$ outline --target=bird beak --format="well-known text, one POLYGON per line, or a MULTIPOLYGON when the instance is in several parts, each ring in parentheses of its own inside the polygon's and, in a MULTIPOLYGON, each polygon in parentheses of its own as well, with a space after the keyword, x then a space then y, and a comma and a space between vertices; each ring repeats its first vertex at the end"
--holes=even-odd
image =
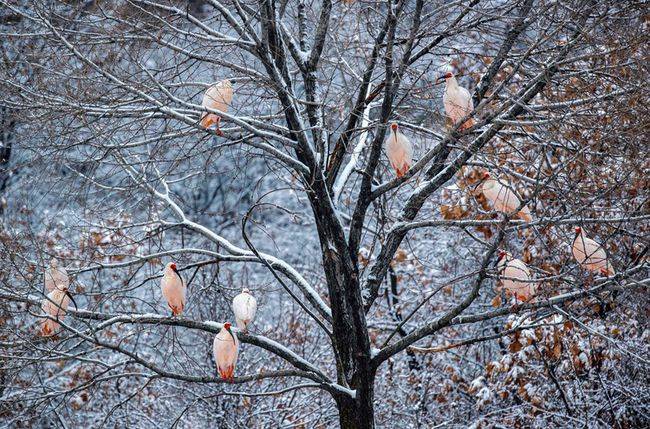
POLYGON ((233 344, 236 344, 236 341, 234 336, 230 328, 226 328, 226 329, 231 336, 233 340, 233 344))
POLYGON ((444 74, 442 74, 438 76, 435 83, 436 85, 446 80, 446 75, 444 74))
POLYGON ((66 291, 67 296, 70 298, 74 305, 77 312, 79 310, 78 307, 78 306, 72 295, 71 295, 69 291, 66 291))

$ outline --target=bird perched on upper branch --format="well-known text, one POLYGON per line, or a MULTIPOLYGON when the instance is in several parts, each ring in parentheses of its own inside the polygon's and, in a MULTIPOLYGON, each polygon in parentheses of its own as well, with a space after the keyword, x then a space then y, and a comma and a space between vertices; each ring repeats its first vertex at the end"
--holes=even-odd
POLYGON ((166 265, 163 271, 163 276, 160 285, 163 296, 167 301, 168 305, 172 312, 172 316, 177 316, 182 313, 186 303, 186 293, 187 287, 184 282, 178 271, 175 263, 171 262, 166 265))
MULTIPOLYGON (((474 107, 471 95, 467 89, 459 85, 453 73, 448 72, 441 75, 438 79, 438 81, 445 79, 445 90, 443 96, 443 103, 447 115, 456 126, 461 120, 469 115, 474 111, 474 107)), ((475 123, 473 118, 468 118, 459 129, 461 131, 472 127, 475 123)))
POLYGON ((254 320, 257 308, 257 300, 250 294, 250 290, 248 288, 244 288, 241 293, 234 298, 232 304, 232 309, 234 313, 237 327, 243 331, 247 331, 248 325, 254 320))
POLYGON ((391 165, 395 170, 398 178, 403 176, 408 171, 412 164, 412 145, 406 136, 399 131, 398 123, 392 123, 390 127, 390 133, 385 143, 385 148, 391 165))
MULTIPOLYGON (((223 112, 227 112, 231 104, 233 97, 233 88, 230 80, 227 79, 210 86, 203 96, 202 106, 223 112)), ((207 128, 216 123, 216 133, 219 135, 224 135, 220 129, 221 116, 214 113, 204 112, 200 123, 202 127, 207 128)))

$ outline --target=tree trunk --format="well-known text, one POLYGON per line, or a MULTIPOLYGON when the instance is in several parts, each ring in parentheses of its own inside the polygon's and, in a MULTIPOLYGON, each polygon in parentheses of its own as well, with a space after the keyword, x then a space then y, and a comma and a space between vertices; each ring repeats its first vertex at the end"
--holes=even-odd
POLYGON ((354 400, 345 394, 335 398, 339 411, 341 428, 374 428, 373 389, 375 369, 371 364, 370 345, 356 259, 356 254, 351 254, 341 225, 333 208, 323 176, 311 179, 311 189, 308 193, 312 206, 318 230, 332 316, 333 344, 337 352, 338 382, 344 383, 356 392, 354 400))
POLYGON ((373 404, 374 390, 374 374, 368 374, 364 377, 359 377, 359 381, 360 385, 350 387, 356 390, 356 398, 353 399, 348 396, 336 398, 337 405, 339 412, 339 420, 340 428, 345 429, 371 429, 375 427, 374 420, 374 408, 373 404))

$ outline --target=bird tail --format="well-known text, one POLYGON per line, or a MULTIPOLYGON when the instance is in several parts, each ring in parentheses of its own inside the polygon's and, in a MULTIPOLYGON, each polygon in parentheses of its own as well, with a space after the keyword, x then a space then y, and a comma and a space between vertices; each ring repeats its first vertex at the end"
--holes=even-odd
POLYGON ((239 329, 243 331, 247 331, 247 325, 249 322, 248 320, 236 319, 236 324, 239 329))
POLYGON ((50 325, 49 320, 46 320, 42 325, 40 332, 40 335, 44 337, 50 336, 53 334, 53 330, 51 326, 50 325))
POLYGON ((226 380, 230 380, 234 379, 234 365, 229 365, 224 368, 218 368, 218 372, 221 379, 226 380))
POLYGON ((616 275, 615 270, 608 264, 607 263, 607 267, 600 270, 602 275, 607 277, 614 276, 616 275))
POLYGON ((215 118, 216 115, 209 113, 210 114, 205 114, 202 118, 200 122, 200 125, 204 128, 208 128, 217 122, 215 118))
POLYGON ((397 178, 401 178, 402 177, 408 172, 409 168, 409 166, 407 165, 405 165, 401 168, 395 168, 397 178))
POLYGON ((467 120, 459 129, 461 131, 467 130, 475 125, 475 122, 473 118, 471 118, 467 120))
POLYGON ((532 222, 533 220, 532 216, 528 207, 525 207, 521 210, 520 210, 518 214, 519 218, 520 218, 527 222, 532 222))

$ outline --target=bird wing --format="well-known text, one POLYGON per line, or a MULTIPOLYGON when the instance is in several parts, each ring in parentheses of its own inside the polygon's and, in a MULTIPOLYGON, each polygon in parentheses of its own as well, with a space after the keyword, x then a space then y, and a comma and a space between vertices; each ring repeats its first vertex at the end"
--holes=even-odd
POLYGON ((465 101, 464 108, 466 112, 464 113, 468 114, 471 113, 474 109, 473 101, 470 93, 466 88, 462 87, 460 87, 460 91, 462 94, 463 100, 465 101))

